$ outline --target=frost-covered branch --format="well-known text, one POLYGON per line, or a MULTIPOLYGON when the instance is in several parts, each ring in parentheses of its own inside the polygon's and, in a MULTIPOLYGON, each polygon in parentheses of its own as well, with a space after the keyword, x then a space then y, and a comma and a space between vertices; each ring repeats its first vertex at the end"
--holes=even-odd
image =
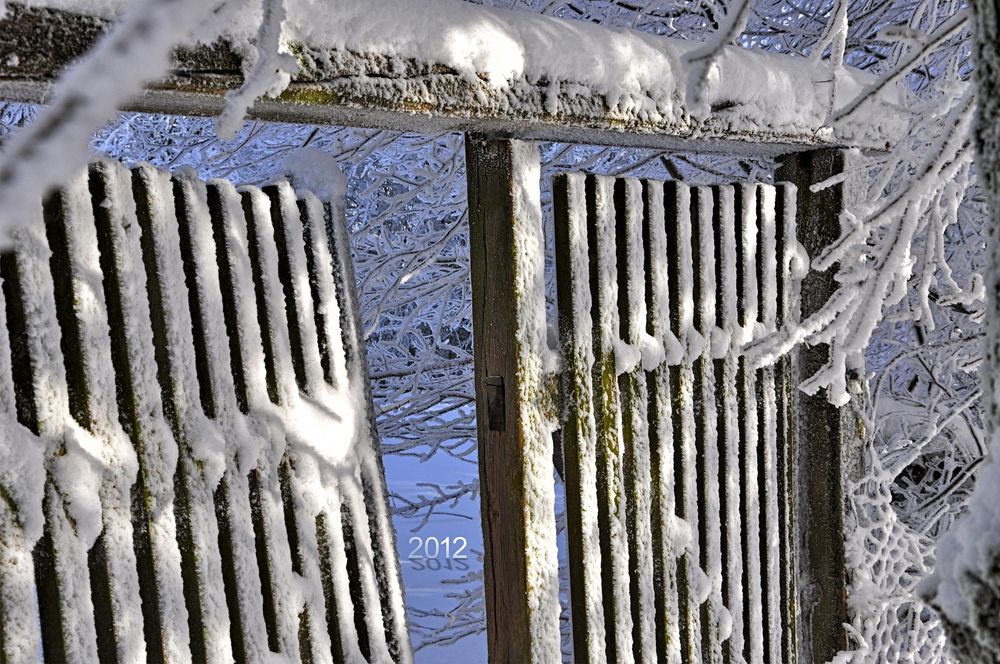
POLYGON ((711 71, 721 56, 724 47, 733 43, 745 29, 747 22, 753 11, 754 4, 749 0, 734 0, 728 9, 723 24, 707 43, 687 54, 683 62, 690 68, 687 81, 687 97, 690 103, 697 107, 703 105, 705 96, 710 83, 711 71))
POLYGON ((283 52, 282 29, 286 15, 285 0, 262 0, 263 16, 256 39, 254 59, 245 60, 245 81, 239 89, 226 94, 226 106, 216 122, 216 131, 222 139, 233 139, 240 128, 247 111, 257 98, 265 95, 276 96, 291 82, 291 76, 299 70, 298 62, 291 54, 283 52))
POLYGON ((89 144, 93 134, 114 117, 119 107, 142 91, 143 84, 164 74, 170 66, 170 55, 174 46, 187 41, 227 4, 229 0, 142 0, 133 4, 84 59, 70 68, 55 87, 53 100, 24 131, 18 132, 6 143, 0 157, 0 200, 3 204, 0 214, 0 243, 9 243, 9 233, 31 215, 28 211, 52 187, 59 185, 83 166, 90 155, 89 144))
POLYGON ((833 118, 833 122, 839 122, 856 113, 863 104, 877 97, 879 93, 895 86, 906 76, 923 60, 930 54, 938 50, 948 41, 954 38, 967 28, 968 14, 966 10, 961 10, 946 21, 916 49, 890 72, 880 78, 837 112, 833 118))

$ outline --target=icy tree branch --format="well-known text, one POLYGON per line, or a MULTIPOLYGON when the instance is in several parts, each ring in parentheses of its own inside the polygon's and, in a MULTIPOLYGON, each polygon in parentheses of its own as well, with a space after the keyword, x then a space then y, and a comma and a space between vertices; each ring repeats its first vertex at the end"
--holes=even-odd
POLYGON ((114 116, 119 106, 141 92, 144 83, 162 76, 170 66, 170 55, 174 46, 185 41, 229 0, 207 2, 203 0, 141 0, 129 8, 123 17, 95 46, 88 56, 65 73, 56 87, 53 100, 25 130, 13 136, 0 154, 0 200, 3 204, 0 214, 0 243, 8 244, 10 232, 32 216, 28 212, 49 189, 62 183, 85 164, 90 154, 89 144, 93 134, 114 116))

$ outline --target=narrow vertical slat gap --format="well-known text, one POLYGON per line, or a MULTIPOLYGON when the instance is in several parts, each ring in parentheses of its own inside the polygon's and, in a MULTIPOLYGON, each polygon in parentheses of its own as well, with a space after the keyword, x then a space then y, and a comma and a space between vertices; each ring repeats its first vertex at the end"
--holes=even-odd
POLYGON ((341 517, 348 572, 349 592, 354 610, 354 621, 357 632, 359 648, 366 660, 371 660, 371 649, 367 625, 364 614, 366 604, 361 585, 360 561, 354 536, 353 517, 351 510, 346 503, 342 504, 340 519, 341 517))
POLYGON ((222 193, 218 185, 211 184, 207 185, 207 200, 216 252, 216 261, 219 273, 223 318, 229 341, 231 370, 235 388, 237 405, 242 413, 249 413, 249 398, 247 392, 246 375, 242 360, 241 348, 244 342, 241 329, 237 317, 233 277, 226 236, 227 213, 222 198, 222 193))
POLYGON ((268 648, 274 652, 281 652, 281 646, 278 630, 278 618, 274 592, 274 578, 269 551, 269 539, 274 535, 268 532, 268 525, 261 502, 263 481, 260 470, 255 468, 250 473, 249 478, 251 517, 254 533, 255 553, 259 571, 262 600, 262 608, 267 634, 268 648))
POLYGON ((189 205, 183 183, 174 178, 173 185, 183 270, 188 293, 188 301, 192 325, 192 341, 195 353, 195 365, 201 405, 206 416, 214 419, 216 415, 215 397, 211 388, 210 360, 208 354, 202 304, 200 300, 198 280, 191 239, 191 225, 198 222, 190 216, 189 205))
MULTIPOLYGON (((332 656, 335 662, 343 662, 345 658, 345 652, 340 627, 340 608, 337 603, 337 594, 335 586, 330 537, 329 534, 328 513, 321 513, 316 518, 316 529, 319 548, 319 559, 327 628, 331 646, 332 656)), ((333 518, 339 518, 338 514, 333 518)))

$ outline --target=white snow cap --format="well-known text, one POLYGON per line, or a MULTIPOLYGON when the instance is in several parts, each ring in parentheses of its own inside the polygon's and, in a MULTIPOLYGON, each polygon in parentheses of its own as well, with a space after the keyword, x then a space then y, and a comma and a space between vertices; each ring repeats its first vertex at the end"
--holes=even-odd
POLYGON ((346 180, 336 159, 331 155, 319 149, 307 146, 291 151, 282 161, 279 173, 288 177, 294 187, 312 192, 323 201, 340 201, 346 193, 346 180))

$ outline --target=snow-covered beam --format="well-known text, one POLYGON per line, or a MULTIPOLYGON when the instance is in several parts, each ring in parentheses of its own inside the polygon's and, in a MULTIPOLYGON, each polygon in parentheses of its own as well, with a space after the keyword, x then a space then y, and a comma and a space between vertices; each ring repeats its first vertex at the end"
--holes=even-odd
MULTIPOLYGON (((284 33, 301 69, 278 98, 258 100, 250 114, 268 120, 348 125, 423 132, 463 131, 525 139, 763 154, 820 146, 855 146, 882 150, 898 133, 890 113, 855 113, 849 123, 828 127, 830 111, 828 71, 811 69, 804 59, 727 47, 711 72, 703 104, 696 107, 685 101, 690 70, 683 57, 697 44, 519 12, 502 12, 455 0, 432 0, 419 6, 397 0, 345 0, 324 13, 290 0, 284 33)), ((120 0, 96 3, 85 0, 29 0, 24 4, 9 3, 0 27, 0 99, 45 102, 59 73, 88 49, 112 23, 120 0)), ((258 19, 249 12, 212 44, 176 50, 171 74, 149 85, 146 94, 128 104, 128 109, 196 115, 216 115, 223 109, 225 94, 243 81, 241 53, 250 53, 258 19)), ((870 83, 862 73, 851 72, 837 83, 842 102, 850 101, 870 83)), ((869 104, 884 106, 884 98, 869 104)))

